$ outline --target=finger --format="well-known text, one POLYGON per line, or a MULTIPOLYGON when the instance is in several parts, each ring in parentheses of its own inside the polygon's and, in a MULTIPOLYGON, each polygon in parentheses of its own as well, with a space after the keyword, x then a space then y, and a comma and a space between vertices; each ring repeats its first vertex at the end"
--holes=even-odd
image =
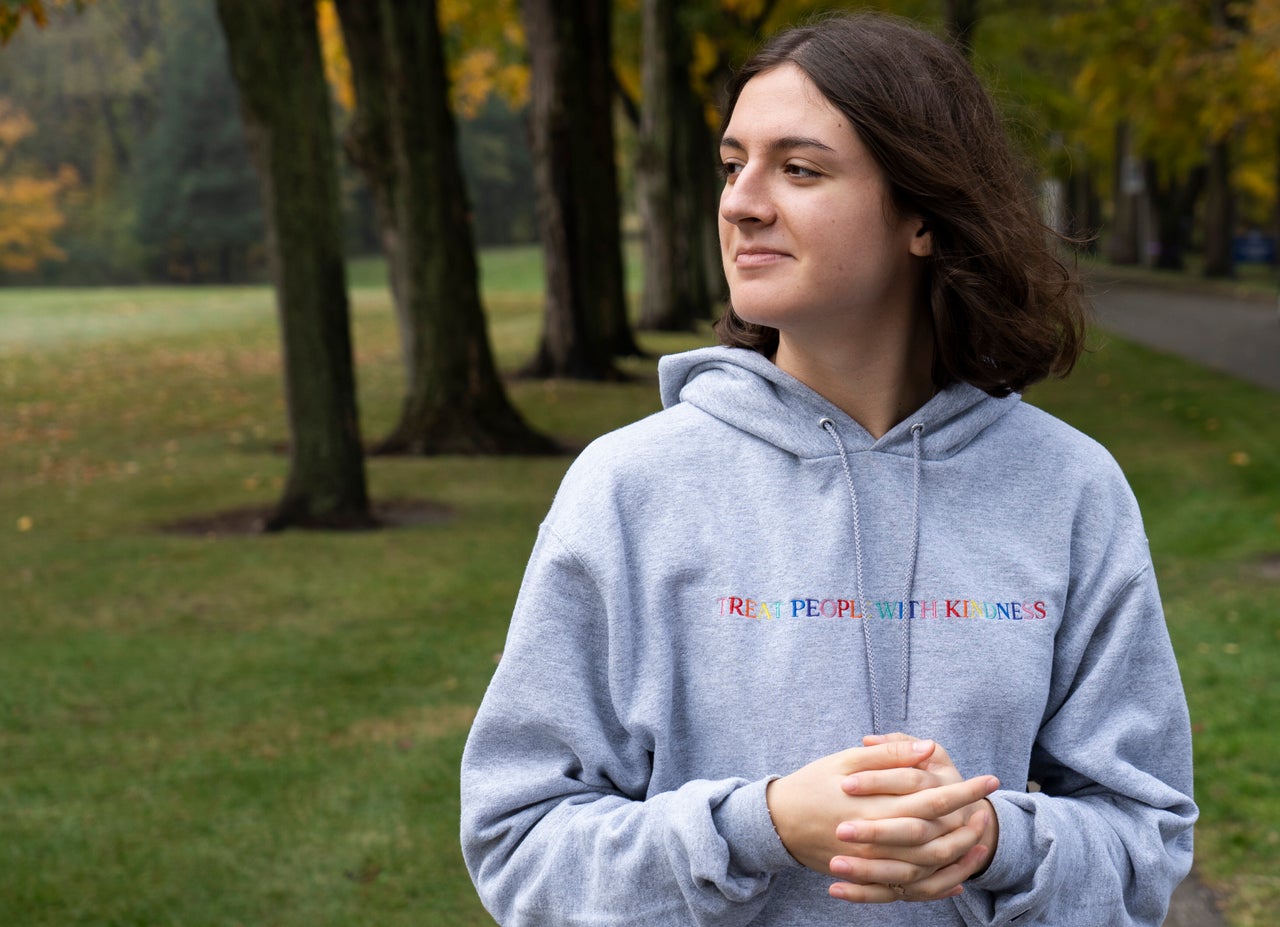
MULTIPOLYGON (((972 806, 998 788, 1000 782, 993 776, 983 776, 954 783, 945 782, 915 791, 902 791, 885 780, 874 792, 863 787, 865 774, 858 774, 851 796, 860 799, 855 812, 849 815, 844 823, 851 823, 906 818, 916 818, 938 823, 935 835, 951 831, 963 826, 976 809, 972 806)), ((845 792, 849 793, 847 777, 845 792)))
MULTIPOLYGON (((889 903, 897 901, 931 901, 954 897, 963 893, 963 883, 982 867, 989 853, 987 847, 979 845, 972 848, 953 864, 937 870, 928 876, 915 882, 896 882, 891 880, 884 883, 843 881, 831 885, 828 892, 833 898, 860 903, 889 903)), ((833 860, 833 872, 838 868, 833 860)))
POLYGON ((952 865, 941 868, 917 883, 904 883, 912 898, 926 898, 949 897, 969 879, 986 863, 990 852, 986 846, 980 844, 975 846, 952 865))
MULTIPOLYGON (((899 743, 923 740, 901 732, 887 734, 872 734, 863 736, 862 741, 864 746, 877 746, 889 743, 899 743)), ((951 758, 943 746, 934 742, 934 748, 928 762, 932 764, 953 765, 951 758)))
MULTIPOLYGON (((879 855, 892 854, 895 849, 910 847, 921 847, 950 834, 965 831, 963 826, 947 826, 953 816, 938 820, 928 820, 914 817, 873 820, 844 821, 836 829, 836 838, 846 843, 879 848, 883 851, 879 855)), ((875 855, 865 852, 857 852, 860 856, 875 855)))
POLYGON ((994 776, 986 775, 900 797, 892 801, 896 813, 881 817, 915 817, 933 820, 944 818, 989 795, 999 788, 999 781, 994 776))
POLYGON ((898 859, 874 859, 846 856, 836 856, 829 862, 829 870, 832 875, 850 884, 863 885, 911 884, 920 882, 935 873, 939 867, 935 866, 928 867, 920 866, 898 859))
POLYGON ((876 746, 887 742, 914 739, 903 733, 892 733, 890 734, 874 734, 864 735, 862 742, 864 746, 876 746))
MULTIPOLYGON (((890 860, 915 866, 915 876, 909 881, 918 881, 959 861, 981 841, 984 821, 978 821, 973 825, 960 828, 940 835, 933 839, 905 845, 897 845, 886 843, 852 843, 846 852, 832 859, 828 866, 832 873, 856 882, 902 881, 900 872, 875 868, 860 861, 877 861, 890 860)), ((892 823, 895 827, 900 826, 906 831, 915 831, 913 825, 924 824, 916 819, 892 823)))
POLYGON ((932 740, 904 740, 867 747, 855 747, 836 755, 846 773, 855 773, 866 770, 878 770, 913 767, 928 761, 937 746, 932 740))
POLYGON ((960 895, 963 891, 962 887, 957 885, 943 893, 925 894, 914 886, 906 883, 889 885, 872 884, 864 885, 846 882, 837 882, 829 887, 829 895, 836 899, 856 903, 884 904, 902 901, 935 901, 960 895))
POLYGON ((847 795, 905 795, 944 785, 951 784, 933 773, 913 767, 884 770, 865 770, 845 777, 841 782, 841 788, 847 795))
POLYGON ((891 878, 883 882, 866 881, 870 876, 907 871, 900 867, 876 866, 841 857, 831 860, 831 871, 839 877, 847 870, 851 876, 861 876, 863 881, 839 881, 829 888, 829 894, 834 898, 857 903, 889 903, 897 901, 933 901, 957 896, 963 893, 963 883, 985 865, 990 851, 985 845, 974 845, 952 864, 937 869, 923 878, 913 882, 896 881, 891 878))

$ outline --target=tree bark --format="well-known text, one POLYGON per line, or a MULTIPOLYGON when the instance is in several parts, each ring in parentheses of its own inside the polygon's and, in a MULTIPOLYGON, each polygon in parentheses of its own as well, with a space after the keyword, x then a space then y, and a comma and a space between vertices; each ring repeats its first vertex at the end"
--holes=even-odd
POLYGON ((1142 257, 1139 245, 1139 225, 1140 193, 1133 189, 1134 176, 1131 172, 1134 161, 1131 138, 1132 130, 1127 122, 1122 121, 1117 123, 1115 139, 1115 154, 1113 174, 1113 213, 1109 252, 1110 262, 1117 265, 1137 265, 1142 257))
POLYGON ((247 138, 261 181, 270 262, 280 322, 291 446, 290 469, 283 496, 267 526, 270 531, 291 527, 372 527, 365 477, 355 387, 336 164, 327 85, 323 75, 313 0, 218 0, 217 9, 226 37, 231 70, 238 89, 247 138))
POLYGON ((643 240, 644 286, 639 327, 649 330, 688 331, 694 327, 694 318, 706 315, 699 303, 705 300, 707 287, 701 277, 704 267, 699 250, 701 225, 697 222, 698 192, 690 175, 693 125, 688 111, 696 104, 689 81, 690 45, 678 21, 675 0, 645 0, 642 11, 642 78, 643 100, 636 171, 643 240))
POLYGON ((714 316, 717 305, 728 300, 728 286, 721 258, 718 221, 720 195, 724 180, 718 168, 718 140, 707 120, 705 99, 698 97, 690 111, 692 148, 690 152, 691 203, 696 212, 692 220, 700 242, 697 253, 702 269, 700 275, 703 288, 702 305, 705 317, 709 319, 714 316))
POLYGON ((443 46, 435 0, 339 0, 338 7, 357 92, 357 113, 348 145, 373 188, 384 246, 387 250, 407 369, 406 391, 398 423, 374 451, 384 454, 491 453, 553 453, 555 444, 529 427, 508 400, 493 359, 480 297, 478 267, 465 184, 457 153, 456 127, 449 105, 443 46))
POLYGON ((343 142, 346 155, 366 179, 373 201, 378 237, 388 264, 388 279, 396 313, 407 380, 411 383, 416 375, 412 339, 406 334, 413 329, 403 297, 405 264, 400 246, 396 220, 396 205, 400 198, 395 167, 388 93, 390 70, 382 39, 382 18, 377 0, 370 2, 338 2, 336 6, 356 98, 356 106, 343 142))
POLYGON ((626 315, 612 111, 610 0, 524 0, 522 7, 531 67, 530 123, 539 227, 546 263, 547 288, 544 324, 539 351, 524 371, 530 375, 596 379, 617 378, 613 357, 638 353, 626 315))
POLYGON ((1087 254, 1096 254, 1098 247, 1098 230, 1101 223, 1099 215, 1100 209, 1092 175, 1083 154, 1079 154, 1080 166, 1072 171, 1068 180, 1069 202, 1066 233, 1077 249, 1087 254))
POLYGON ((1203 167, 1194 168, 1185 178, 1172 177, 1167 183, 1161 183, 1158 166, 1153 160, 1148 160, 1146 167, 1147 186, 1156 218, 1158 250, 1154 266, 1159 269, 1181 271, 1185 268, 1184 256, 1189 228, 1194 216, 1195 204, 1204 185, 1205 171, 1203 167))
MULTIPOLYGON (((1272 233, 1274 240, 1273 267, 1277 272, 1278 283, 1280 283, 1280 131, 1276 132, 1275 195, 1272 233)), ((1280 310, 1280 292, 1278 292, 1278 305, 1276 309, 1280 310)))
POLYGON ((1233 248, 1234 220, 1234 199, 1231 182, 1230 140, 1224 140, 1210 144, 1206 182, 1205 225, 1205 259, 1204 276, 1212 278, 1231 278, 1235 276, 1233 248))
POLYGON ((980 18, 979 8, 979 0, 946 0, 945 9, 947 33, 966 57, 971 59, 974 35, 980 18))
MULTIPOLYGON (((1204 276, 1211 278, 1233 278, 1236 274, 1233 249, 1233 240, 1235 229, 1235 204, 1231 181, 1231 135, 1210 141, 1207 163, 1205 217, 1205 259, 1204 276)), ((1247 29, 1247 18, 1244 14, 1245 4, 1233 4, 1226 0, 1212 0, 1210 7, 1210 19, 1220 34, 1218 53, 1224 56, 1231 56, 1240 37, 1247 29)))

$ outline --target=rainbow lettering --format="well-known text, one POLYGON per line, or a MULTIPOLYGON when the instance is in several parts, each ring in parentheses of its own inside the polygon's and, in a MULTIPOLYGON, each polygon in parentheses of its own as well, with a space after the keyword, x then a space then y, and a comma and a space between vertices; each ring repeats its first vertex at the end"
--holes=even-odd
POLYGON ((1016 600, 990 601, 971 597, 901 600, 870 599, 858 600, 853 597, 833 597, 791 596, 782 598, 736 595, 714 597, 716 617, 758 620, 803 620, 816 619, 839 620, 903 620, 926 621, 961 620, 1038 621, 1049 618, 1049 605, 1045 600, 1028 597, 1016 600))

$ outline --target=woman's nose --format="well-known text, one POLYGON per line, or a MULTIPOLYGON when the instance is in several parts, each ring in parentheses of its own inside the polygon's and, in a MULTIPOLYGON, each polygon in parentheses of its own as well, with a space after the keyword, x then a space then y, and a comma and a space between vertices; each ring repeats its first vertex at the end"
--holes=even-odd
POLYGON ((758 172, 747 165, 726 184, 722 192, 720 204, 721 215, 724 220, 735 225, 748 222, 758 222, 765 225, 772 222, 776 214, 765 178, 758 172))

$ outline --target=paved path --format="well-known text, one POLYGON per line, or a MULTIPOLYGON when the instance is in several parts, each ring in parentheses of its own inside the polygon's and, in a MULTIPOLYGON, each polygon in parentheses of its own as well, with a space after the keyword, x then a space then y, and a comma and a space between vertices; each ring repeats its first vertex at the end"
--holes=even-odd
MULTIPOLYGON (((1262 386, 1280 391, 1280 305, 1268 297, 1233 297, 1216 290, 1194 286, 1154 285, 1100 276, 1091 283, 1099 325, 1130 340, 1213 367, 1262 386)), ((1213 895, 1192 873, 1175 892, 1164 927, 1226 927, 1213 895)))
POLYGON ((1280 392, 1280 302, 1269 296, 1232 297, 1207 288, 1146 285, 1106 276, 1102 270, 1090 285, 1100 325, 1122 336, 1151 347, 1188 358, 1280 392))
POLYGON ((1214 897, 1208 889, 1200 883, 1194 873, 1183 881, 1175 891, 1169 911, 1163 927, 1225 927, 1225 921, 1216 906, 1214 897))

